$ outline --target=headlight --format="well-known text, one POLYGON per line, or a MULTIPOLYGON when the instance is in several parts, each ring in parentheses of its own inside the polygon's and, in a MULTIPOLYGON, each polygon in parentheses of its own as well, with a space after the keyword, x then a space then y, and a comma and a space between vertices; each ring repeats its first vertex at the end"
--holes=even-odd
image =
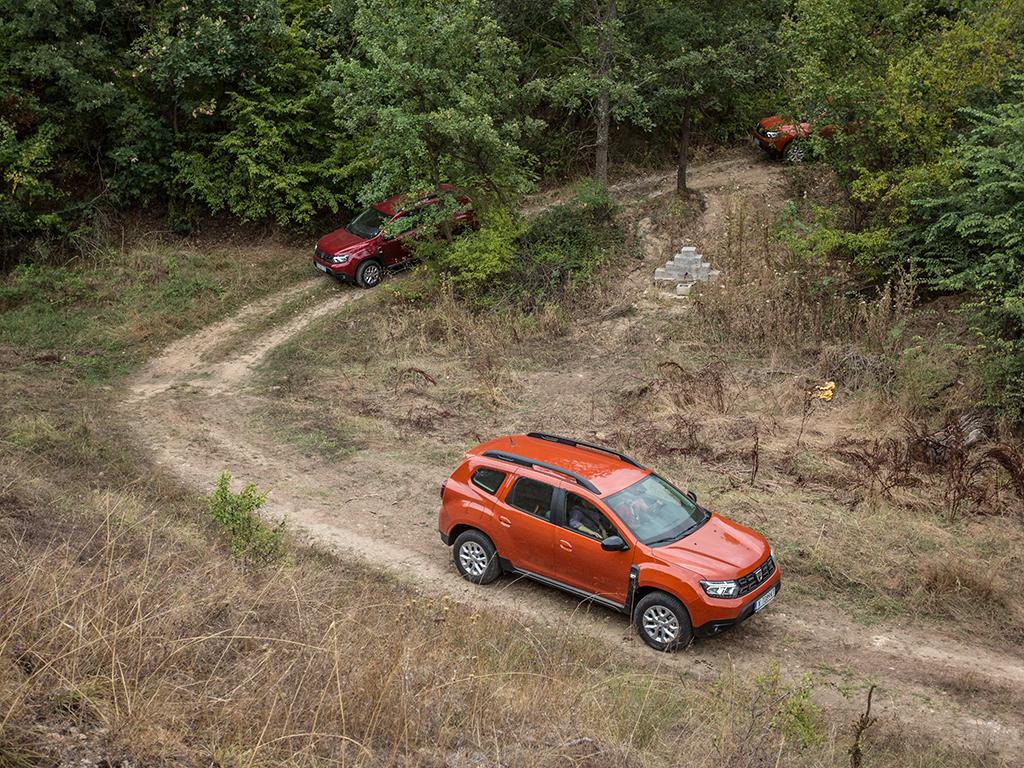
POLYGON ((739 587, 735 581, 707 581, 701 580, 700 584, 708 596, 718 598, 734 598, 738 596, 739 592, 739 587))
POLYGON ((332 262, 335 264, 345 264, 349 259, 349 255, 341 255, 332 257, 332 262))
POLYGON ((765 135, 769 138, 775 138, 779 136, 781 132, 777 131, 767 131, 765 135))

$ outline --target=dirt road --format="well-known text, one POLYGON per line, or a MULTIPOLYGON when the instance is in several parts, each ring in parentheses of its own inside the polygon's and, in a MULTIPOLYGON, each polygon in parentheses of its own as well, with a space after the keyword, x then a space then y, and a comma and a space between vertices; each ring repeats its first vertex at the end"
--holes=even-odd
MULTIPOLYGON (((135 380, 127 395, 126 410, 139 434, 160 461, 189 484, 209 493, 221 471, 229 470, 238 484, 252 483, 271 493, 265 511, 272 520, 287 515, 290 529, 409 578, 423 587, 475 605, 515 611, 524 625, 574 626, 647 663, 655 656, 630 630, 627 618, 599 608, 588 608, 553 590, 505 577, 486 589, 461 581, 436 532, 437 494, 444 473, 404 458, 365 451, 345 463, 343 473, 309 457, 264 429, 259 416, 266 403, 245 387, 253 369, 268 351, 300 332, 310 321, 367 295, 357 289, 343 290, 330 299, 313 301, 299 317, 245 342, 235 353, 210 355, 211 350, 230 348, 230 339, 252 319, 270 314, 276 306, 313 294, 324 278, 312 274, 309 281, 248 307, 232 317, 167 347, 135 380)), ((757 673, 774 659, 793 680, 813 671, 823 683, 816 695, 823 705, 849 710, 850 728, 865 706, 867 686, 877 684, 872 711, 896 734, 903 725, 921 728, 948 743, 1000 755, 1007 765, 1024 765, 1024 714, 1017 707, 1024 685, 1024 656, 956 642, 909 625, 857 625, 837 606, 787 598, 786 589, 768 610, 721 637, 695 643, 687 652, 656 658, 657 663, 699 679, 713 679, 729 665, 757 673), (949 692, 973 690, 969 707, 949 692), (839 692, 845 685, 854 696, 849 701, 839 692)), ((732 186, 767 194, 778 180, 779 168, 746 156, 694 168, 690 185, 705 195, 707 218, 721 215, 722 189, 732 186)), ((613 192, 630 198, 651 195, 674 186, 674 171, 621 183, 613 192)), ((644 244, 652 256, 670 245, 652 239, 644 244)))

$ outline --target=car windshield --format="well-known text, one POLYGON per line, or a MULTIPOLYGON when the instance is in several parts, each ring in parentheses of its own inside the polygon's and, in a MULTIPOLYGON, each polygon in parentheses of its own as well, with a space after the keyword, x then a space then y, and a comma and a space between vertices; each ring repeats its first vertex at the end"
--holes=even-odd
POLYGON ((655 474, 650 474, 643 480, 604 499, 618 517, 642 543, 651 546, 660 546, 679 540, 698 528, 709 518, 709 513, 676 488, 655 474))
POLYGON ((345 230, 352 234, 364 239, 372 239, 378 235, 391 217, 383 212, 371 206, 361 213, 346 226, 345 230))

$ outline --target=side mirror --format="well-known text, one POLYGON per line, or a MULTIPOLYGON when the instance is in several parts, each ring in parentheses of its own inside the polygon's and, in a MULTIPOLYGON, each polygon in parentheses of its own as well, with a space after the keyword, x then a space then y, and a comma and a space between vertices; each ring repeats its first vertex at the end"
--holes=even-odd
POLYGON ((606 551, 624 551, 629 549, 629 545, 618 535, 612 535, 601 542, 602 549, 606 551))

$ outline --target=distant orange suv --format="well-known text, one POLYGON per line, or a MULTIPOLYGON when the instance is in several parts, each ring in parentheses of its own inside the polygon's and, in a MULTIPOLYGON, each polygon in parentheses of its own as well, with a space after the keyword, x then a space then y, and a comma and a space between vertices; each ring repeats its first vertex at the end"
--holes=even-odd
POLYGON ((641 638, 656 651, 671 651, 688 644, 693 636, 710 637, 736 625, 768 605, 779 593, 782 578, 770 546, 762 535, 701 507, 693 493, 685 493, 627 456, 605 447, 536 432, 498 438, 474 447, 442 487, 438 526, 443 543, 452 547, 455 564, 462 576, 478 584, 490 583, 503 572, 523 575, 631 616, 641 638))

